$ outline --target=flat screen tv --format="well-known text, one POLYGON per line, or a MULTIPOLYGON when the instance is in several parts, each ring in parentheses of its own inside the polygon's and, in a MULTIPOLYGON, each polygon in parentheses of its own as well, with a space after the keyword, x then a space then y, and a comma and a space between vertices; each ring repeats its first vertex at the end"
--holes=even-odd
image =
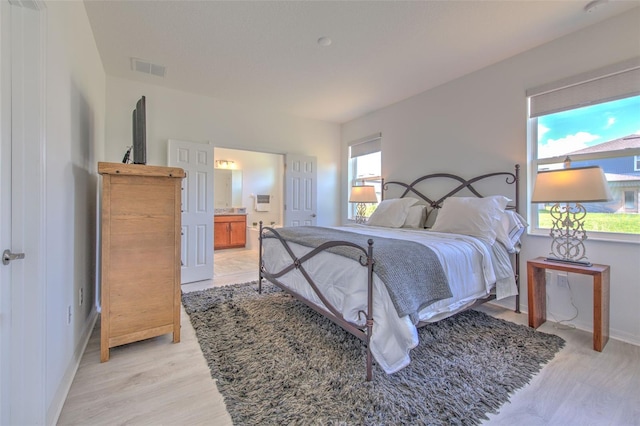
POLYGON ((133 111, 132 117, 133 127, 133 164, 146 164, 146 113, 145 96, 142 96, 140 100, 137 101, 136 107, 133 111))

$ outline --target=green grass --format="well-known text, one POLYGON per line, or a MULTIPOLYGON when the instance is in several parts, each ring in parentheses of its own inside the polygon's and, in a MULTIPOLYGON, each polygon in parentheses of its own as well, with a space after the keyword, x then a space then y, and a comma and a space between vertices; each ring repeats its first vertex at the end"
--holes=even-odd
MULTIPOLYGON (((633 234, 640 234, 640 214, 634 214, 618 213, 614 214, 608 213, 586 213, 584 228, 586 231, 605 232, 633 234)), ((552 226, 552 219, 548 209, 541 209, 539 212, 539 227, 550 229, 552 226)))

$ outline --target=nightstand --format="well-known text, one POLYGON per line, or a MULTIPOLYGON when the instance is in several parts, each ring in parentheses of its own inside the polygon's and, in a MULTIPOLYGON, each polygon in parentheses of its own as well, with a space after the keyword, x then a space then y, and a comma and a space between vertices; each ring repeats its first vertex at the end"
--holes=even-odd
POLYGON ((548 261, 543 256, 527 261, 529 327, 537 328, 546 321, 546 269, 578 274, 589 275, 593 276, 593 349, 601 352, 608 341, 609 335, 609 311, 610 289, 610 266, 595 264, 591 266, 576 265, 568 263, 548 261))

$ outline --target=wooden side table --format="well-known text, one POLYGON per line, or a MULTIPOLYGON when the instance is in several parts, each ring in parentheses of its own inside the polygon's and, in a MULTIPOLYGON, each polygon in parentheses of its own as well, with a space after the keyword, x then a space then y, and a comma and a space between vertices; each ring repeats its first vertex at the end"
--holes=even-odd
POLYGON ((592 266, 585 266, 559 262, 547 261, 543 256, 527 261, 529 327, 537 328, 546 321, 546 269, 593 276, 593 349, 601 352, 608 341, 609 335, 610 275, 610 267, 606 265, 593 264, 592 266))

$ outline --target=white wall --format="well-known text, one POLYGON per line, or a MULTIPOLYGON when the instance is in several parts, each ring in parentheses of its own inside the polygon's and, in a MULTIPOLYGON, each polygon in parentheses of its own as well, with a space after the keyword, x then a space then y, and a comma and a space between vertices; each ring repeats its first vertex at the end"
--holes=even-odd
POLYGON ((82 354, 96 314, 95 304, 97 163, 104 145, 105 89, 105 75, 82 2, 46 2, 47 21, 45 81, 46 113, 45 191, 46 207, 46 252, 44 256, 46 275, 46 371, 45 386, 48 424, 55 422, 82 354), (66 323, 68 306, 73 310, 71 326, 66 323), (79 293, 82 288, 84 302, 80 306, 79 293))
MULTIPOLYGON (((509 170, 518 162, 522 167, 521 202, 527 208, 527 189, 530 185, 527 176, 527 116, 526 89, 625 60, 640 55, 640 8, 526 52, 345 124, 342 129, 342 158, 346 160, 348 142, 378 132, 382 133, 382 174, 386 179, 407 180, 429 173, 447 171, 470 177, 490 171, 509 170)), ((593 262, 611 265, 611 332, 614 337, 640 344, 640 285, 640 244, 599 241, 594 237, 587 241, 588 256, 593 262)), ((579 313, 575 323, 580 327, 592 330, 592 288, 589 277, 571 275, 570 279, 579 313)), ((524 236, 521 267, 521 304, 523 311, 527 310, 526 283, 526 259, 547 255, 550 244, 549 236, 524 236)), ((575 314, 565 290, 549 285, 549 312, 558 319, 569 318, 575 314)), ((343 160, 342 169, 341 219, 346 222, 347 202, 347 164, 343 160)))
POLYGON ((131 112, 140 96, 146 95, 147 151, 147 165, 167 165, 167 139, 198 141, 211 141, 215 147, 220 147, 283 154, 289 153, 316 156, 318 160, 318 194, 326 194, 318 204, 318 225, 336 225, 339 221, 339 208, 340 128, 338 124, 302 118, 267 110, 256 109, 193 94, 108 76, 107 80, 106 135, 105 161, 121 162, 127 146, 131 145, 131 112))

